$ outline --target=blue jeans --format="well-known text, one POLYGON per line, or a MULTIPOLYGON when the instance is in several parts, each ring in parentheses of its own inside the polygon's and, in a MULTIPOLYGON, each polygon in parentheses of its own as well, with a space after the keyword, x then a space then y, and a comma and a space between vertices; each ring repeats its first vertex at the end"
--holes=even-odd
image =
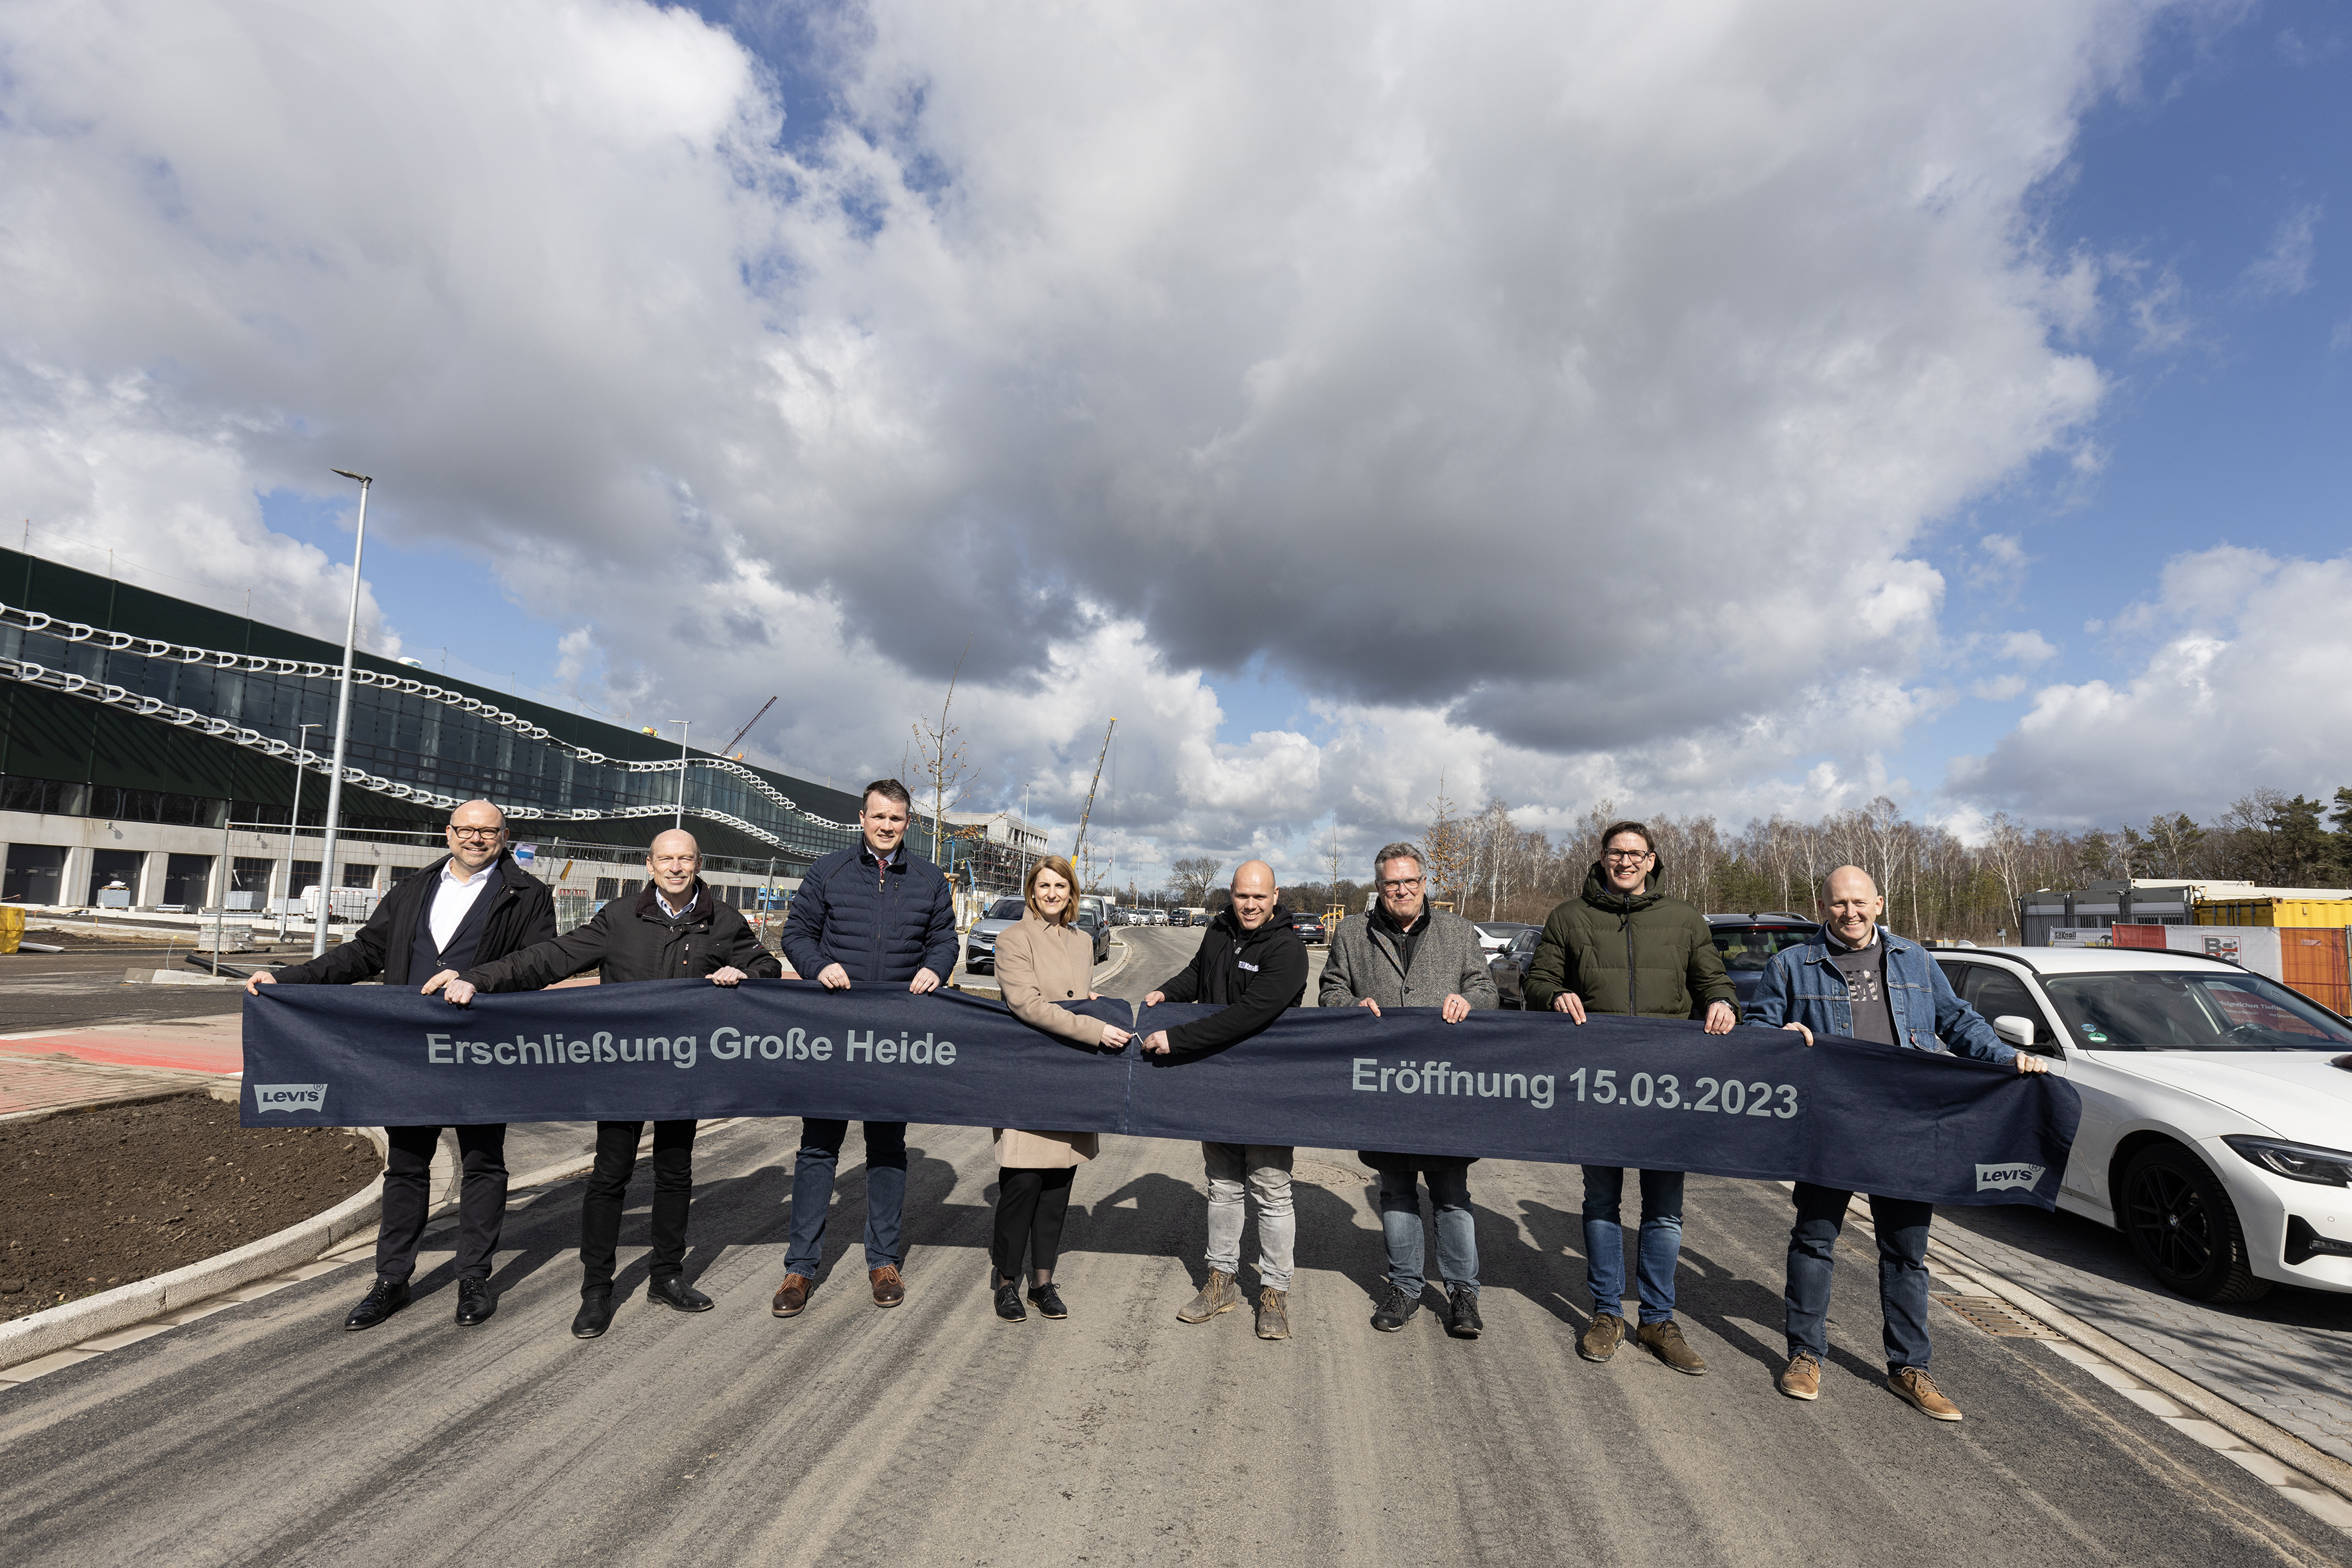
MULTIPOLYGON (((1675 1274, 1679 1256, 1685 1173, 1672 1171, 1641 1171, 1642 1212, 1637 1248, 1639 1321, 1643 1325, 1673 1320, 1675 1304, 1675 1274)), ((1622 1232, 1619 1215, 1625 1171, 1619 1168, 1584 1166, 1583 1228, 1588 1263, 1588 1286, 1598 1313, 1622 1315, 1624 1291, 1622 1232)))
MULTIPOLYGON (((787 1271, 813 1279, 817 1276, 838 1160, 849 1124, 845 1121, 805 1119, 794 1174, 787 1271)), ((906 1181, 906 1123, 869 1121, 861 1124, 866 1168, 866 1259, 868 1270, 900 1263, 901 1219, 906 1181)))
MULTIPOLYGON (((1880 1299, 1884 1321, 1883 1344, 1890 1376, 1906 1367, 1927 1368, 1931 1354, 1927 1325, 1930 1281, 1925 1259, 1933 1206, 1924 1202, 1874 1196, 1868 1199, 1878 1243, 1880 1299)), ((1787 1250, 1786 1330, 1790 1356, 1801 1351, 1822 1360, 1825 1355, 1825 1320, 1831 1296, 1835 1247, 1852 1194, 1799 1182, 1792 1194, 1797 1213, 1787 1250)))
POLYGON ((1465 1165, 1414 1171, 1380 1173, 1378 1196, 1391 1284, 1418 1297, 1424 1286, 1424 1236, 1419 1193, 1419 1180, 1425 1177, 1435 1218, 1437 1260, 1441 1277, 1448 1291, 1465 1285, 1475 1292, 1478 1289, 1475 1223, 1465 1165))

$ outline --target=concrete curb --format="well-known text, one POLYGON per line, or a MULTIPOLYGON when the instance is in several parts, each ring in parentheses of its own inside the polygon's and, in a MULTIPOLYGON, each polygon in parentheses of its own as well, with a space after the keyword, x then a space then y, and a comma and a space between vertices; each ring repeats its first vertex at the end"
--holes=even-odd
MULTIPOLYGON (((330 1210, 233 1250, 158 1276, 59 1305, 0 1326, 0 1368, 15 1366, 242 1287, 291 1267, 312 1261, 379 1217, 382 1183, 376 1180, 330 1210)), ((358 1129, 383 1157, 389 1142, 382 1128, 358 1129)))

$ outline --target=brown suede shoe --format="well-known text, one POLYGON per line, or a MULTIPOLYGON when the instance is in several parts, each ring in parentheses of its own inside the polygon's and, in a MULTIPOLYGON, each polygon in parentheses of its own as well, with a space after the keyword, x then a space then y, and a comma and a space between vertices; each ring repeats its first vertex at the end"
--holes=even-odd
POLYGON ((1622 1316, 1611 1313, 1595 1314, 1578 1344, 1579 1355, 1591 1362, 1604 1363, 1610 1360, 1624 1336, 1626 1325, 1622 1316))
POLYGON ((1821 1370, 1819 1362, 1809 1353, 1800 1352, 1792 1356, 1778 1381, 1779 1390, 1790 1397, 1809 1402, 1819 1398, 1821 1370))
POLYGON ((1286 1291, 1265 1286, 1262 1290, 1256 1314, 1256 1336, 1262 1340, 1286 1340, 1291 1336, 1286 1310, 1286 1291))
POLYGON ((868 1271, 875 1304, 880 1308, 895 1307, 903 1301, 905 1295, 904 1286, 898 1267, 887 1265, 868 1271))
POLYGON ((805 1307, 812 1280, 796 1273, 788 1273, 772 1300, 772 1314, 779 1318, 789 1318, 800 1314, 805 1307))
POLYGON ((1941 1421, 1957 1422, 1963 1418, 1961 1411, 1939 1392, 1925 1368, 1906 1367, 1889 1377, 1888 1385, 1892 1392, 1932 1418, 1941 1421))
POLYGON ((1240 1304, 1242 1298, 1233 1276, 1212 1268, 1207 1280, 1192 1300, 1176 1315, 1181 1322, 1194 1323, 1204 1321, 1240 1304))
POLYGON ((1636 1341, 1653 1351, 1661 1361, 1676 1371, 1694 1375, 1704 1374, 1707 1369, 1704 1359, 1689 1346, 1675 1320, 1666 1320, 1656 1323, 1642 1325, 1635 1333, 1636 1341))

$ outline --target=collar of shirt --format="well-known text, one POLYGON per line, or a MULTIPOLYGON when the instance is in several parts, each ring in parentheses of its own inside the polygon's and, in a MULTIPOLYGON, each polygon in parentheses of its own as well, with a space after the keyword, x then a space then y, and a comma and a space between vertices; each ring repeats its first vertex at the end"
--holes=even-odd
POLYGON ((462 878, 457 875, 457 862, 452 855, 445 861, 440 873, 440 880, 443 888, 455 887, 471 893, 494 877, 498 863, 494 860, 486 865, 468 878, 462 878))
POLYGON ((871 845, 861 837, 860 846, 861 858, 866 863, 880 867, 896 865, 904 851, 904 843, 895 846, 887 856, 877 855, 871 845))
POLYGON ((657 885, 654 890, 656 902, 667 917, 676 920, 692 911, 698 901, 699 894, 698 889, 682 907, 673 906, 657 885))
POLYGON ((1869 940, 1862 943, 1848 945, 1827 926, 1822 927, 1825 942, 1832 952, 1850 952, 1864 951, 1876 943, 1878 937, 1877 928, 1874 925, 1871 929, 1869 940))

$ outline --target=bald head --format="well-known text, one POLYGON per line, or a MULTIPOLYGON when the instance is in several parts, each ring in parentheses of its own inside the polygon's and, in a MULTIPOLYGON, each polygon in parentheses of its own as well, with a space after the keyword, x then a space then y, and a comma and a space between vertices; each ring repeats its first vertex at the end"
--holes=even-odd
POLYGON ((1278 892, 1274 872, 1267 863, 1253 859, 1239 866, 1234 873, 1230 888, 1236 921, 1245 931, 1256 931, 1265 925, 1272 914, 1278 892))
POLYGON ((499 807, 484 798, 463 803, 453 811, 446 832, 455 871, 463 880, 470 881, 472 876, 497 859, 505 848, 505 816, 499 807))
POLYGON ((665 896, 675 905, 698 877, 700 859, 698 845, 693 834, 681 829, 670 829, 657 834, 649 847, 646 861, 648 873, 665 896))
POLYGON ((1847 947, 1865 947, 1874 941, 1876 929, 1884 909, 1884 900, 1868 872, 1849 864, 1833 869, 1823 879, 1819 905, 1823 923, 1833 936, 1847 947))

